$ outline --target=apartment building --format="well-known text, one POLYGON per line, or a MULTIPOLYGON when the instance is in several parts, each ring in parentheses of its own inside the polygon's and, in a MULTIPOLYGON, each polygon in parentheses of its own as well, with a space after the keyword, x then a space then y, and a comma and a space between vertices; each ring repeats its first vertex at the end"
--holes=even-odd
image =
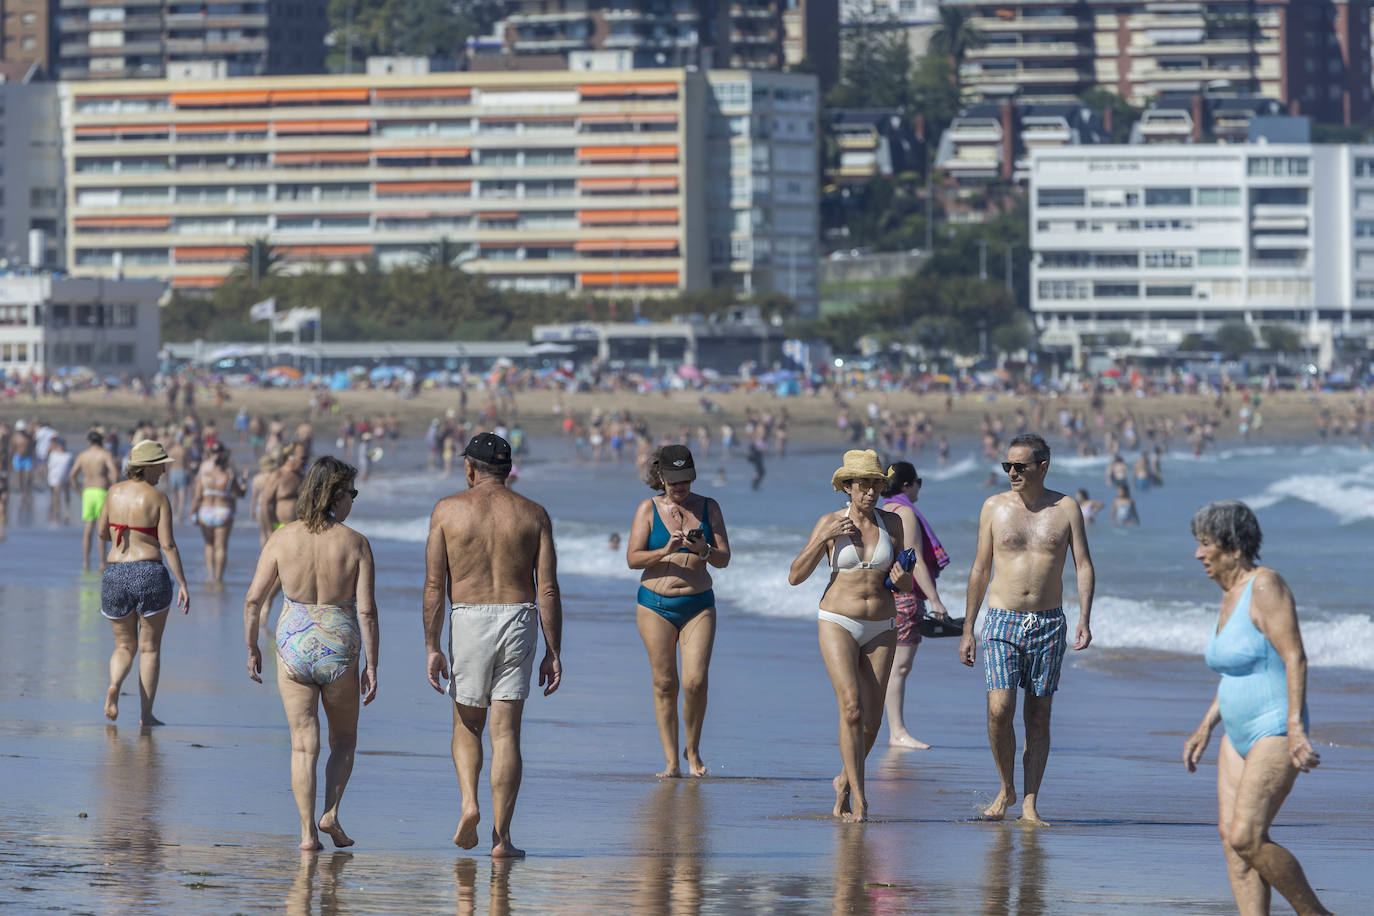
POLYGON ((1047 343, 1075 345, 1087 336, 1125 330, 1140 344, 1177 344, 1186 333, 1209 333, 1224 321, 1240 319, 1254 326, 1279 322, 1300 327, 1312 343, 1329 345, 1337 336, 1374 336, 1374 146, 1258 143, 1208 146, 1105 146, 1034 151, 1031 157, 1031 306, 1047 343))
POLYGON ((146 78, 216 78, 272 74, 315 74, 324 72, 325 35, 328 25, 326 0, 244 0, 230 3, 160 0, 57 0, 56 30, 58 35, 55 76, 63 80, 146 78))
POLYGON ((43 74, 50 71, 52 44, 51 33, 52 9, 50 0, 0 0, 0 62, 14 64, 36 63, 43 74))
POLYGON ((364 75, 200 82, 130 81, 64 84, 61 110, 66 152, 69 268, 84 275, 168 278, 177 288, 213 288, 235 269, 249 240, 266 236, 293 270, 373 262, 383 269, 420 262, 441 237, 457 243, 464 266, 504 288, 632 297, 706 288, 716 279, 742 290, 796 290, 808 309, 806 266, 797 263, 780 279, 770 258, 814 256, 817 88, 813 75, 662 70, 595 73, 560 71, 364 75), (706 181, 708 157, 730 181, 706 181))
POLYGON ((1096 86, 1108 89, 1142 107, 1159 94, 1180 93, 1244 94, 1278 99, 1291 113, 1308 115, 1322 122, 1352 124, 1368 120, 1371 109, 1370 13, 1368 0, 1208 0, 1204 2, 1149 2, 1124 4, 1116 0, 1078 0, 1059 3, 1040 0, 943 0, 970 13, 987 43, 969 51, 960 73, 973 98, 1067 99, 1096 86))
POLYGON ((61 266, 63 235, 64 231, 62 188, 63 164, 58 119, 58 84, 42 81, 38 63, 0 62, 0 268, 27 266, 36 268, 61 266))
POLYGON ((842 44, 845 34, 864 28, 887 27, 902 30, 906 35, 913 57, 920 58, 926 54, 929 42, 938 25, 940 0, 841 0, 839 13, 842 44))

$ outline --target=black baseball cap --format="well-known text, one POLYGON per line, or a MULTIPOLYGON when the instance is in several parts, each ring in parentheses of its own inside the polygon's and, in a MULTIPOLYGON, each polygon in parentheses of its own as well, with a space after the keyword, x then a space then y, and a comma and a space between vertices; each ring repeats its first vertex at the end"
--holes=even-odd
POLYGON ((506 439, 492 433, 480 433, 472 437, 461 455, 492 465, 503 465, 511 463, 511 448, 506 439))
POLYGON ((695 480, 696 476, 693 458, 689 449, 683 445, 669 445, 661 448, 658 455, 660 476, 665 484, 677 483, 695 480))

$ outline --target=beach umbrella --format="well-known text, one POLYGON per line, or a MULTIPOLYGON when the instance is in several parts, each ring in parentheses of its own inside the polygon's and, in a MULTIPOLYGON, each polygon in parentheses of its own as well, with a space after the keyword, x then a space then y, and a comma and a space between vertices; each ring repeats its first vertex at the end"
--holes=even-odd
POLYGON ((278 365, 270 368, 265 371, 264 375, 269 378, 291 381, 300 381, 303 377, 301 370, 285 365, 278 365))
POLYGON ((702 379, 703 375, 702 371, 696 366, 684 364, 677 368, 677 373, 681 378, 694 381, 698 381, 702 379))

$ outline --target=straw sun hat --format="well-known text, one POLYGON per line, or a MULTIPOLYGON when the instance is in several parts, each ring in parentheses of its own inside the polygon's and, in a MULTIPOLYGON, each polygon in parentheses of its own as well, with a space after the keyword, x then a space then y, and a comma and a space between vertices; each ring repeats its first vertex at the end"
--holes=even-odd
POLYGON ((135 444, 129 453, 128 462, 129 466, 134 467, 166 464, 174 461, 167 454, 162 445, 155 441, 146 439, 135 444))
POLYGON ((848 482, 857 479, 875 479, 886 480, 888 475, 883 468, 875 451, 870 450, 849 450, 844 453, 843 465, 832 474, 832 484, 835 490, 841 491, 848 482))

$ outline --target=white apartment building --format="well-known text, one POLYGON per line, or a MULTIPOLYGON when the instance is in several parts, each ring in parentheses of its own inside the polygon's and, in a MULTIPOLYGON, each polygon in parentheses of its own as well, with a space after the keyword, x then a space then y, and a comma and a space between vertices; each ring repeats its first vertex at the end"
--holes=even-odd
POLYGON ((108 280, 101 278, 63 278, 45 274, 0 276, 0 378, 51 374, 62 367, 85 367, 100 375, 147 374, 157 371, 160 340, 160 299, 166 285, 146 280, 108 280))
POLYGON ((1257 144, 1206 146, 1102 146, 1034 151, 1030 167, 1031 307, 1047 344, 1079 346, 1085 336, 1126 330, 1137 344, 1175 345, 1190 332, 1209 333, 1224 321, 1240 319, 1255 327, 1275 322, 1296 326, 1312 345, 1327 347, 1340 336, 1374 337, 1374 145, 1257 144))

